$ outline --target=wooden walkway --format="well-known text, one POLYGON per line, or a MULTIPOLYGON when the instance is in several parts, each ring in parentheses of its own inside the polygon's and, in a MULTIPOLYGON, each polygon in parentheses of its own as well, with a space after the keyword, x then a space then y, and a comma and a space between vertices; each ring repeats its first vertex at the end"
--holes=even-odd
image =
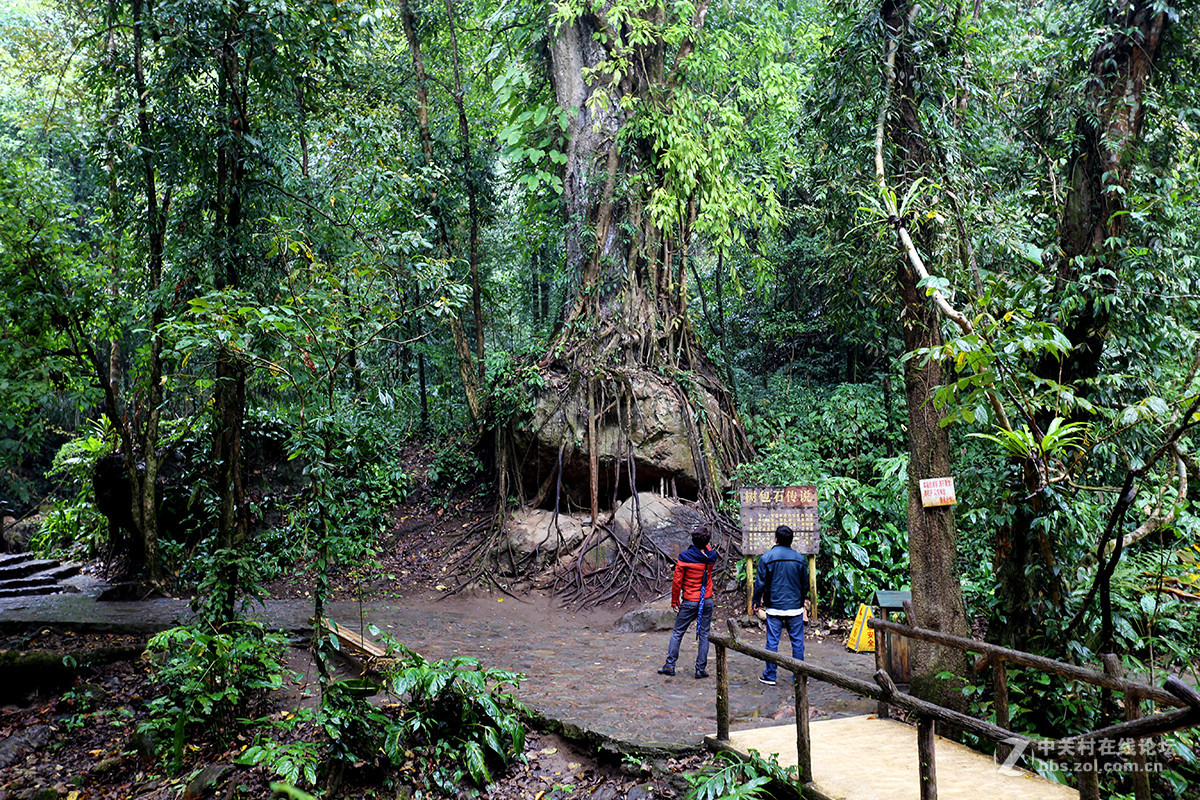
MULTIPOLYGON (((814 787, 805 789, 805 797, 836 800, 920 800, 916 728, 899 722, 869 715, 812 721, 809 726, 814 787)), ((1001 772, 992 758, 950 740, 935 737, 938 800, 1079 800, 1079 792, 1023 770, 1001 772)), ((776 753, 781 767, 797 764, 797 737, 795 724, 731 732, 728 743, 709 738, 709 746, 746 754, 753 749, 765 757, 776 753)))

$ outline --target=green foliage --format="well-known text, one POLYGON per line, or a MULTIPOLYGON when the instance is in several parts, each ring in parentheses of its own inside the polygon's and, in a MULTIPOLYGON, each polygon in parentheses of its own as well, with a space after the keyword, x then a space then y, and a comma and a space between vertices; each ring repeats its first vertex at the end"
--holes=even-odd
POLYGON ((817 485, 821 511, 821 568, 817 573, 824 606, 850 614, 860 602, 868 602, 877 588, 900 589, 910 584, 906 537, 907 457, 887 455, 895 446, 895 425, 877 386, 866 384, 842 384, 821 392, 803 389, 779 393, 788 400, 770 405, 767 399, 760 400, 762 410, 746 419, 747 432, 761 455, 757 461, 744 465, 737 477, 743 485, 817 485))
POLYGON ((455 443, 437 450, 429 472, 429 478, 432 483, 448 489, 455 489, 469 485, 478 477, 481 467, 478 459, 472 451, 461 443, 455 443))
POLYGON ((254 744, 246 748, 234 759, 234 763, 246 766, 262 765, 288 784, 315 786, 324 751, 321 744, 300 739, 285 744, 272 737, 277 735, 293 733, 301 724, 311 724, 317 720, 317 714, 309 709, 300 709, 295 712, 271 717, 256 721, 254 744))
POLYGON ((346 764, 358 762, 377 763, 384 757, 383 746, 388 718, 371 704, 366 697, 346 685, 347 681, 334 681, 326 684, 323 694, 320 715, 320 724, 329 741, 328 757, 334 762, 346 764))
POLYGON ((41 527, 31 543, 36 551, 47 553, 76 546, 87 558, 95 558, 102 550, 107 538, 107 520, 95 509, 93 493, 92 474, 98 460, 112 451, 112 446, 102 433, 94 431, 66 443, 56 453, 46 476, 59 479, 58 497, 44 519, 41 527))
POLYGON ((482 667, 476 659, 463 657, 431 662, 412 652, 406 652, 401 664, 388 677, 388 688, 402 699, 403 705, 398 715, 388 723, 384 748, 394 763, 432 790, 453 793, 460 782, 467 781, 482 788, 491 782, 494 774, 523 756, 525 733, 520 717, 521 707, 506 688, 518 686, 523 677, 519 673, 482 667))
POLYGON ((256 706, 266 692, 281 688, 282 676, 277 654, 286 646, 286 637, 278 633, 268 633, 261 622, 240 619, 216 629, 205 626, 180 626, 153 636, 146 649, 152 658, 151 675, 163 693, 148 703, 148 716, 141 728, 153 734, 160 752, 169 758, 173 768, 179 768, 184 745, 196 732, 215 737, 222 742, 228 739, 238 718, 256 706))
POLYGON ((751 750, 748 757, 735 756, 724 752, 718 753, 714 760, 696 773, 685 775, 689 788, 685 796, 686 800, 739 800, 772 797, 771 783, 792 786, 797 780, 796 767, 783 767, 779 765, 776 753, 765 759, 756 750, 751 750))

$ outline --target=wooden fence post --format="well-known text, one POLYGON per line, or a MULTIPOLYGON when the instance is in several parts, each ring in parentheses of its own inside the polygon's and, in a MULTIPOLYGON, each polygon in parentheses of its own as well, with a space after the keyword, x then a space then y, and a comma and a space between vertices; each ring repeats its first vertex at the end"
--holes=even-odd
POLYGON ((1079 785, 1080 800, 1100 800, 1099 777, 1097 769, 1099 765, 1097 761, 1093 758, 1090 762, 1081 759, 1079 765, 1082 769, 1085 765, 1090 768, 1080 773, 1078 781, 1079 785))
MULTIPOLYGON (((994 707, 996 718, 996 723, 999 727, 1007 729, 1010 727, 1010 714, 1006 667, 1005 661, 997 657, 994 662, 993 673, 994 695, 994 707)), ((1012 747, 1004 743, 997 743, 996 754, 997 761, 1002 763, 1011 755, 1012 747)))
MULTIPOLYGON (((886 673, 887 663, 887 633, 883 631, 875 631, 875 658, 877 673, 881 671, 886 673)), ((888 719, 890 715, 889 705, 886 701, 880 700, 876 706, 876 714, 879 719, 888 719)), ((881 613, 886 618, 887 612, 885 611, 881 613)))
POLYGON ((809 703, 807 693, 807 676, 794 674, 794 693, 796 717, 797 741, 797 763, 801 786, 813 781, 812 771, 809 724, 809 703))
POLYGON ((934 720, 924 717, 918 718, 917 734, 919 765, 920 795, 921 800, 937 800, 934 720))
POLYGON ((716 667, 716 697, 717 737, 718 741, 729 741, 729 688, 726 647, 719 643, 714 643, 716 649, 715 653, 716 667))

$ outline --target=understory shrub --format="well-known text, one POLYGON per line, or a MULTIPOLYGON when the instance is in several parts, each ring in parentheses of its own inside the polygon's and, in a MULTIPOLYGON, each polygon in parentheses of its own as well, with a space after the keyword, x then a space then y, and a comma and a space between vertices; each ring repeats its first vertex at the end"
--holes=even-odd
POLYGON ((252 716, 268 691, 282 686, 282 667, 277 658, 288 644, 284 634, 267 632, 263 624, 254 620, 237 620, 216 628, 200 625, 179 626, 156 635, 148 643, 152 676, 162 694, 150 701, 148 718, 140 727, 141 732, 152 734, 158 751, 169 759, 173 769, 179 766, 185 741, 194 733, 215 737, 220 744, 226 741, 240 717, 252 716))
POLYGON ((411 651, 404 650, 400 664, 388 677, 387 687, 402 701, 398 713, 386 724, 385 752, 407 777, 429 790, 453 794, 464 780, 482 789, 493 780, 492 776, 523 756, 526 732, 519 716, 522 708, 510 692, 524 679, 520 673, 484 667, 474 658, 458 657, 443 661, 430 661, 411 651))
POLYGON ((750 798, 773 798, 772 783, 790 788, 797 782, 797 770, 795 766, 785 768, 780 765, 774 753, 766 760, 755 750, 751 750, 746 758, 723 752, 717 754, 713 761, 695 774, 685 776, 689 786, 685 800, 744 800, 750 798))
POLYGON ((86 558, 94 558, 101 552, 107 540, 107 522, 95 507, 92 474, 98 460, 112 451, 112 446, 98 429, 64 443, 55 456, 46 477, 59 481, 53 502, 31 544, 34 551, 47 554, 60 550, 79 549, 86 558))

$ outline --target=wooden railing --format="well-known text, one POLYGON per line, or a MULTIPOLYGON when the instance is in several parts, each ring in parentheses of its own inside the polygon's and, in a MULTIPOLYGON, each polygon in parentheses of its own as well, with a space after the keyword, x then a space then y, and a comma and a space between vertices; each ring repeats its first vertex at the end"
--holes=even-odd
MULTIPOLYGON (((903 708, 916 719, 921 799, 936 800, 937 792, 934 745, 934 723, 949 725, 1004 747, 1018 746, 1027 750, 1041 743, 1037 751, 1050 759, 1067 760, 1062 754, 1097 753, 1096 743, 1149 737, 1200 725, 1200 693, 1171 676, 1161 689, 1107 672, 1101 672, 981 642, 871 618, 868 622, 874 629, 980 654, 993 666, 997 700, 997 725, 901 692, 884 669, 876 670, 873 683, 780 654, 741 640, 734 622, 729 620, 729 637, 713 633, 709 640, 715 645, 717 741, 729 741, 729 684, 727 650, 733 650, 794 673, 798 773, 803 795, 818 800, 826 797, 813 782, 809 730, 808 678, 813 678, 877 701, 885 708, 903 708), (1007 685, 1006 663, 1042 670, 1127 695, 1125 722, 1050 743, 1008 730, 1007 685), (1172 711, 1141 717, 1143 700, 1179 707, 1172 711)), ((1080 771, 1080 800, 1100 800, 1096 756, 1092 756, 1091 770, 1080 771)), ((1143 756, 1135 773, 1135 792, 1138 800, 1150 798, 1143 756)), ((1069 759, 1081 762, 1085 757, 1071 754, 1069 759)))

